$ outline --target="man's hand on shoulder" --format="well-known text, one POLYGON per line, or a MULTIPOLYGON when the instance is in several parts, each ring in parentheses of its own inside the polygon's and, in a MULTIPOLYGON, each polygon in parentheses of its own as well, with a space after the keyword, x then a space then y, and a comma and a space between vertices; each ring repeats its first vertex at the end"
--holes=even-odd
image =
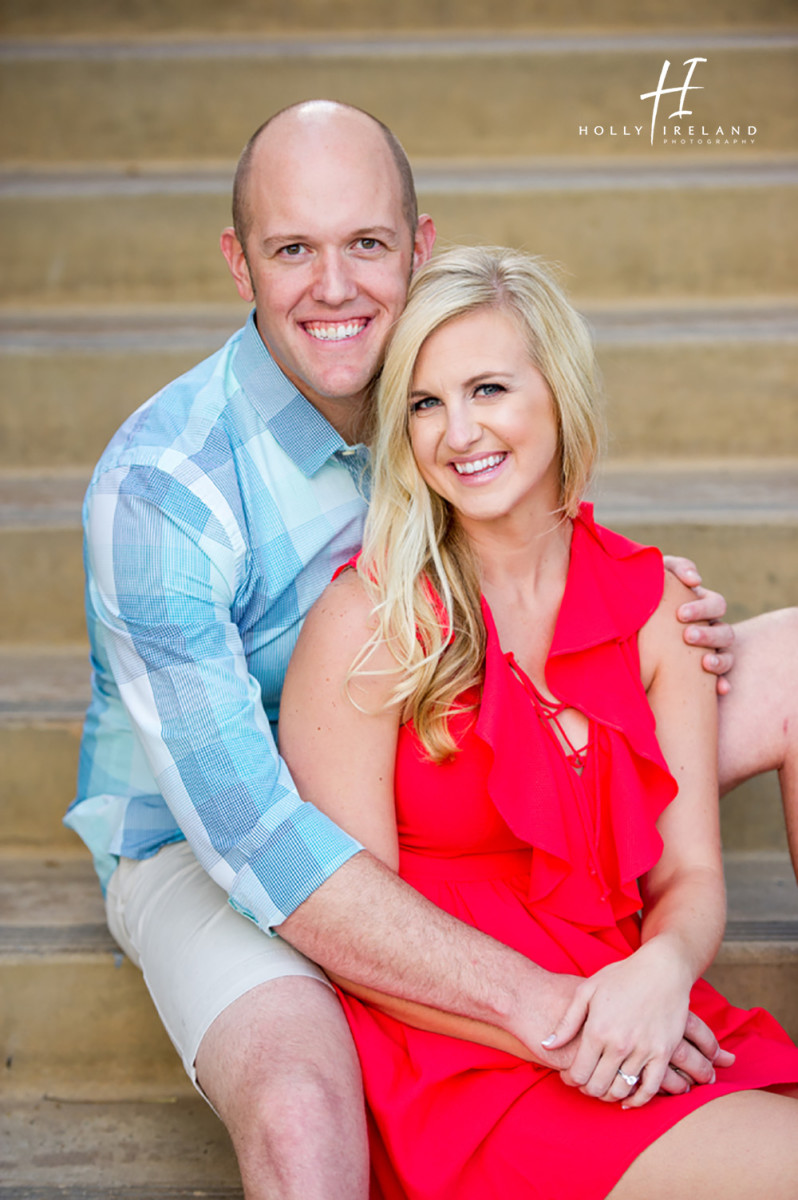
POLYGON ((721 594, 701 586, 701 577, 694 563, 687 558, 665 555, 663 564, 685 585, 693 591, 695 599, 681 605, 677 612, 678 619, 685 624, 684 637, 688 644, 707 647, 708 652, 703 656, 703 666, 706 671, 717 676, 717 691, 721 696, 730 691, 730 684, 726 676, 731 669, 734 659, 732 648, 734 640, 734 628, 722 620, 727 608, 725 599, 721 594))

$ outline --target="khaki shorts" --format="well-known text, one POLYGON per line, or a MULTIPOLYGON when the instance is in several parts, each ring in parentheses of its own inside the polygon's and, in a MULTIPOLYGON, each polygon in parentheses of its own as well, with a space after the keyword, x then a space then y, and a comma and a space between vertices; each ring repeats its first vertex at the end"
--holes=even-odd
POLYGON ((184 1064, 185 1070, 196 1086, 195 1058, 202 1038, 216 1017, 243 994, 262 983, 286 976, 307 976, 331 986, 320 969, 279 937, 270 937, 229 905, 225 891, 217 886, 200 866, 186 842, 167 845, 154 856, 143 860, 122 859, 109 884, 105 903, 110 932, 132 962, 140 968, 162 1022, 184 1064))

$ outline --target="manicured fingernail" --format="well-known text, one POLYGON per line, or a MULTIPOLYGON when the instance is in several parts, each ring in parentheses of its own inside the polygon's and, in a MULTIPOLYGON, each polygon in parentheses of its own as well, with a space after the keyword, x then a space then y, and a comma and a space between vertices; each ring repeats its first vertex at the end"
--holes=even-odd
MULTIPOLYGON (((690 643, 696 643, 699 639, 699 632, 697 628, 689 626, 685 633, 686 640, 690 643)), ((688 616, 692 616, 691 612, 688 616)))
POLYGON ((541 1041, 541 1046, 547 1047, 551 1045, 555 1041, 556 1035, 552 1033, 545 1039, 541 1041))
POLYGON ((720 658, 716 655, 712 654, 708 656, 707 661, 711 667, 716 667, 720 665, 720 658))

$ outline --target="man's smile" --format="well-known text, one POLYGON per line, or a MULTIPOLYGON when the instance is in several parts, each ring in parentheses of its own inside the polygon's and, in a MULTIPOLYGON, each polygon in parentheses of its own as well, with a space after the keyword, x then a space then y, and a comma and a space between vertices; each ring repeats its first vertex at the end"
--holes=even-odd
POLYGON ((367 318, 356 318, 346 321, 333 322, 329 321, 312 321, 302 323, 305 330, 310 336, 317 340, 328 341, 340 341, 354 338, 366 327, 369 322, 367 318))

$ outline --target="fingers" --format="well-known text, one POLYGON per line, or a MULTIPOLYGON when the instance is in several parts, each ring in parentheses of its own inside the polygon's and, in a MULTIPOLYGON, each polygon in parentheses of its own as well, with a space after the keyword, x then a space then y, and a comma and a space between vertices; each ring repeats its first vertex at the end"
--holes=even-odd
POLYGON ((715 1069, 712 1059, 708 1057, 689 1041, 682 1040, 671 1055, 670 1063, 671 1067, 675 1068, 690 1081, 695 1084, 704 1084, 713 1083, 715 1079, 715 1069))
POLYGON ((665 568, 673 574, 686 586, 692 588, 701 584, 701 577, 694 563, 689 559, 679 556, 663 555, 663 561, 665 568))
POLYGON ((695 598, 679 606, 677 610, 677 617, 681 622, 700 621, 719 621, 725 614, 727 605, 725 599, 720 593, 701 587, 694 588, 695 598))
POLYGON ((558 1049, 570 1042, 579 1032, 583 1025, 587 1014, 589 1002, 588 997, 578 989, 563 1016, 557 1024, 554 1031, 541 1041, 541 1045, 547 1050, 558 1049))
POLYGON ((666 1064, 664 1068, 652 1062, 647 1065, 642 1071, 639 1084, 634 1088, 623 1102, 623 1108, 627 1109, 640 1108, 650 1101, 660 1090, 665 1075, 669 1069, 666 1064))
POLYGON ((672 1062, 681 1068, 681 1064, 677 1060, 679 1053, 683 1047, 691 1044, 715 1067, 727 1067, 733 1064, 736 1056, 731 1052, 722 1048, 710 1027, 693 1012, 689 1012, 685 1025, 684 1041, 677 1050, 672 1057, 672 1062))

